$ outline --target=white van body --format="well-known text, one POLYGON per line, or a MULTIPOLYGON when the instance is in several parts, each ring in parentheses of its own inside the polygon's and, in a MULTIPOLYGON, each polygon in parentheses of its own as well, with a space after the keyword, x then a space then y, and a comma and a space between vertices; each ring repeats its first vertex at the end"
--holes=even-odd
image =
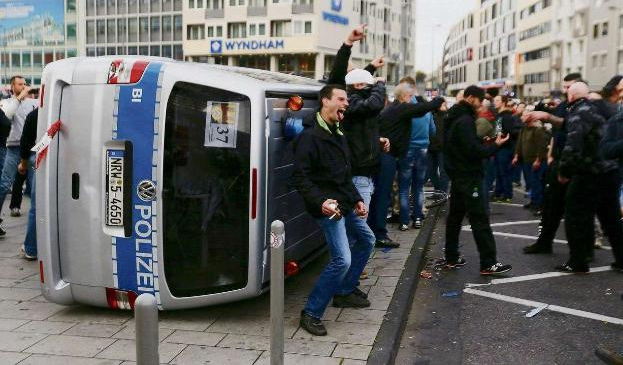
POLYGON ((38 129, 40 137, 54 121, 60 120, 62 125, 36 175, 38 252, 43 294, 50 301, 63 304, 79 303, 129 309, 135 296, 144 293, 154 294, 160 309, 189 308, 233 301, 258 295, 267 289, 269 275, 269 238, 271 221, 280 218, 286 225, 286 260, 302 263, 318 254, 324 246, 321 231, 305 210, 302 199, 289 183, 293 160, 292 137, 284 137, 285 121, 306 118, 318 108, 317 93, 322 85, 309 79, 257 70, 174 61, 161 58, 129 56, 111 56, 94 58, 70 58, 48 64, 43 73, 38 129), (293 94, 302 97, 305 106, 299 111, 288 109, 285 104, 293 94))

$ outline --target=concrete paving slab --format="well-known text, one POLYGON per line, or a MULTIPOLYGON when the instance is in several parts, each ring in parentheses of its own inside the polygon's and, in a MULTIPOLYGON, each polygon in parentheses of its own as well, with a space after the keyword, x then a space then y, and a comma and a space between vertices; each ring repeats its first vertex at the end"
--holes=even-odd
POLYGON ((0 304, 0 317, 4 318, 36 320, 44 320, 65 309, 67 307, 47 302, 46 303, 29 301, 21 302, 5 301, 0 304))
POLYGON ((17 364, 21 361, 31 355, 29 355, 29 354, 17 352, 8 352, 0 351, 0 364, 7 365, 12 365, 17 364))
POLYGON ((60 356, 43 355, 31 355, 26 359, 19 363, 19 365, 119 365, 120 361, 115 360, 101 359, 82 357, 60 356))
MULTIPOLYGON (((284 342, 284 352, 318 356, 330 356, 336 345, 336 343, 307 340, 285 339, 284 342)), ((261 351, 268 351, 270 348, 270 337, 266 336, 255 336, 228 334, 218 345, 218 347, 249 349, 261 351)))
POLYGON ((0 331, 8 331, 13 330, 29 322, 28 320, 12 319, 0 318, 0 331))
POLYGON ((44 339, 45 339, 46 335, 41 334, 0 331, 0 351, 13 351, 18 352, 23 350, 31 346, 44 339))
POLYGON ((87 322, 100 324, 117 325, 122 325, 129 321, 133 316, 132 312, 128 311, 115 310, 106 308, 99 308, 80 305, 69 307, 63 306, 61 311, 60 311, 48 319, 51 321, 74 322, 87 322))
MULTIPOLYGON (((264 335, 270 332, 270 320, 266 317, 236 317, 224 316, 218 319, 215 323, 208 327, 207 332, 229 333, 253 335, 264 335)), ((299 318, 288 318, 284 320, 284 335, 288 338, 292 337, 299 327, 299 318)))
POLYGON ((76 325, 76 323, 68 322, 61 322, 39 321, 31 321, 15 329, 16 332, 41 333, 39 334, 60 334, 64 332, 70 328, 76 325))
POLYGON ((400 277, 380 277, 377 283, 375 284, 378 286, 385 286, 394 287, 397 285, 399 278, 400 277))
POLYGON ((159 317, 159 324, 161 328, 167 328, 177 330, 203 331, 221 316, 221 310, 218 308, 202 308, 198 309, 179 311, 160 312, 159 317))
MULTIPOLYGON (((136 361, 136 342, 133 340, 118 340, 95 356, 98 358, 135 361, 136 361)), ((187 345, 162 342, 159 346, 159 354, 161 362, 168 363, 184 349, 187 345)))
POLYGON ((338 322, 326 322, 325 325, 327 327, 328 335, 326 336, 313 336, 301 328, 294 334, 294 339, 312 339, 315 341, 330 342, 354 344, 367 345, 372 345, 381 325, 338 322))
POLYGON ((30 280, 30 278, 27 278, 29 279, 19 281, 13 286, 16 288, 36 289, 40 294, 41 290, 41 286, 40 282, 38 278, 35 280, 30 280))
POLYGON ((345 322, 356 323, 377 324, 381 324, 383 320, 384 316, 386 312, 382 310, 377 310, 364 308, 360 309, 344 308, 336 321, 345 322))
POLYGON ((362 360, 344 359, 341 363, 341 365, 366 365, 367 363, 367 362, 362 360))
POLYGON ((171 362, 171 364, 186 365, 205 365, 209 364, 220 365, 250 365, 254 364, 261 354, 261 351, 213 347, 189 345, 176 357, 171 362))
POLYGON ((373 259, 367 264, 371 267, 375 269, 403 269, 406 262, 406 260, 404 259, 373 259))
POLYGON ((38 265, 34 262, 27 261, 20 258, 0 258, 0 277, 4 279, 26 279, 34 274, 38 274, 38 265))
MULTIPOLYGON (((135 331, 135 324, 133 319, 125 324, 125 328, 120 331, 116 333, 112 336, 113 338, 124 339, 134 340, 136 338, 135 331)), ((173 329, 163 328, 159 327, 159 337, 160 341, 162 341, 175 331, 173 329)))
POLYGON ((126 327, 123 326, 115 325, 100 324, 96 323, 87 322, 85 323, 81 323, 74 326, 63 334, 68 335, 88 337, 111 337, 126 327))
POLYGON ((340 358, 346 358, 358 360, 365 360, 367 359, 372 348, 372 346, 368 346, 348 344, 338 344, 332 356, 340 358))
MULTIPOLYGON (((284 364, 309 365, 341 365, 341 359, 326 357, 296 354, 292 354, 286 353, 284 356, 284 364)), ((267 350, 255 364, 256 365, 270 365, 270 354, 267 350)))
POLYGON ((209 346, 215 346, 227 335, 220 333, 211 333, 192 331, 176 330, 168 336, 164 341, 169 343, 186 344, 209 346))
POLYGON ((27 352, 42 354, 71 356, 92 357, 94 356, 112 344, 117 340, 114 339, 58 335, 51 335, 33 346, 29 347, 26 351, 27 352))

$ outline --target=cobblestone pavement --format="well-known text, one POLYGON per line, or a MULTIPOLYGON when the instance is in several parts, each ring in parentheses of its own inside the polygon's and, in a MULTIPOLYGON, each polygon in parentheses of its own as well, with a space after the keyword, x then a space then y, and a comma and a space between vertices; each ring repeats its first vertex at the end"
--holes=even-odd
MULTIPOLYGON (((28 200, 25 196, 21 217, 4 217, 7 234, 0 242, 0 364, 43 364, 48 365, 93 364, 104 365, 133 364, 135 359, 134 322, 132 313, 78 305, 69 307, 50 303, 40 295, 37 263, 24 260, 18 255, 25 231, 28 200)), ((368 293, 372 306, 367 309, 344 309, 329 307, 324 318, 329 334, 325 337, 313 337, 298 326, 298 319, 306 297, 327 258, 320 258, 304 269, 302 273, 286 281, 285 316, 285 364, 310 365, 334 364, 353 365, 365 364, 418 230, 400 232, 393 227, 390 235, 401 243, 401 248, 390 250, 376 250, 367 267, 369 278, 361 282, 362 289, 368 293)), ((168 364, 269 364, 269 294, 257 298, 219 306, 160 313, 160 362, 168 364)))

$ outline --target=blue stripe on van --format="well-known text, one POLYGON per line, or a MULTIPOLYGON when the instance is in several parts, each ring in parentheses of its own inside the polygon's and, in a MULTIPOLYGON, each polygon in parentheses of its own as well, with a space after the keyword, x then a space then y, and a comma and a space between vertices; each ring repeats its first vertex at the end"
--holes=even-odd
POLYGON ((137 194, 137 185, 144 180, 149 180, 156 183, 152 168, 157 151, 154 147, 154 139, 158 132, 154 126, 154 122, 157 118, 154 107, 160 90, 159 77, 163 68, 162 64, 151 62, 146 69, 142 78, 138 83, 129 85, 119 85, 118 104, 118 109, 115 140, 126 141, 131 141, 133 146, 132 199, 132 237, 114 237, 112 243, 116 252, 116 283, 118 288, 122 290, 131 290, 138 294, 147 293, 155 295, 159 306, 160 302, 158 280, 158 265, 156 231, 156 201, 142 201, 137 194))

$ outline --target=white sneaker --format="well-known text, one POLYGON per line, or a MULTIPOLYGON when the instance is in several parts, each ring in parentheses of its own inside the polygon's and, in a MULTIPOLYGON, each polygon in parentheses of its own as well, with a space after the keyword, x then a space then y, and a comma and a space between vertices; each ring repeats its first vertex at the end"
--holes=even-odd
POLYGON ((25 246, 23 244, 20 249, 22 257, 27 260, 32 261, 37 259, 37 256, 32 256, 27 254, 25 250, 25 246))
POLYGON ((21 216, 21 213, 19 208, 12 208, 10 214, 11 217, 17 217, 21 216))

